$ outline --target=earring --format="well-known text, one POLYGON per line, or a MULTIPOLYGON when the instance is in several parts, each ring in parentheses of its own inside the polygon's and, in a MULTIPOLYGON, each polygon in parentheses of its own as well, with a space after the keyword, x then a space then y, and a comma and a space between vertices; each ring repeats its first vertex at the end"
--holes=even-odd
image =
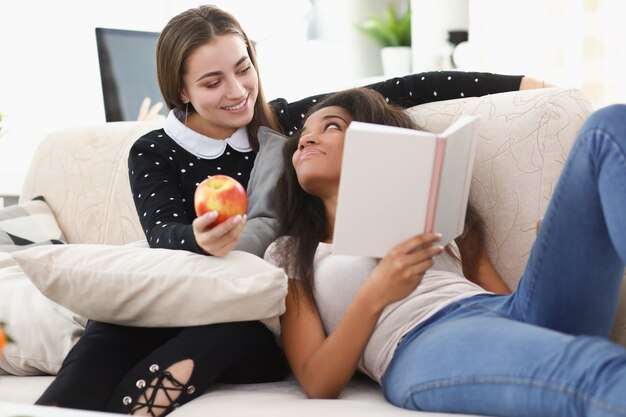
POLYGON ((188 112, 189 102, 186 102, 185 113, 185 123, 184 121, 185 128, 187 128, 187 124, 188 112))

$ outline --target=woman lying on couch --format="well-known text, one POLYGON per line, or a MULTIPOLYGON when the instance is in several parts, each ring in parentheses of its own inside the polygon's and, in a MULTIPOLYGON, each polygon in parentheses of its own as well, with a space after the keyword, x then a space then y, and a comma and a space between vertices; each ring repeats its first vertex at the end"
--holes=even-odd
POLYGON ((269 247, 265 258, 285 268, 291 278, 286 311, 281 320, 283 346, 293 372, 306 394, 312 398, 336 398, 357 369, 379 382, 387 399, 397 406, 415 410, 505 416, 626 416, 626 349, 607 340, 615 316, 626 259, 626 218, 623 214, 626 196, 626 106, 612 106, 593 113, 582 127, 557 184, 517 290, 510 294, 491 293, 463 277, 461 269, 438 244, 439 235, 427 232, 399 244, 381 260, 331 254, 333 231, 345 130, 352 121, 408 126, 413 122, 402 110, 387 104, 380 95, 364 88, 337 93, 314 108, 295 142, 285 145, 285 175, 279 186, 281 237, 269 247))
MULTIPOLYGON (((193 195, 197 184, 209 175, 222 174, 233 176, 246 187, 259 146, 257 135, 259 126, 267 126, 288 134, 298 132, 303 115, 322 95, 291 103, 282 100, 266 101, 261 88, 253 45, 239 24, 230 14, 209 5, 184 11, 171 19, 163 30, 157 45, 157 71, 162 94, 170 111, 164 129, 155 130, 140 138, 131 149, 129 157, 130 182, 138 215, 151 247, 184 250, 221 257, 237 247, 261 255, 275 237, 273 229, 268 240, 254 227, 255 219, 236 216, 214 227, 215 212, 195 217, 193 195), (253 243, 246 246, 248 236, 253 243)), ((283 378, 287 368, 283 355, 270 331, 258 321, 216 324, 184 328, 137 328, 90 321, 84 334, 66 358, 57 378, 36 403, 67 407, 149 415, 162 415, 202 394, 215 381, 234 383, 273 381, 283 378)), ((382 93, 392 102, 408 107, 429 101, 481 95, 542 86, 532 79, 486 73, 432 72, 398 78, 368 86, 382 93)))

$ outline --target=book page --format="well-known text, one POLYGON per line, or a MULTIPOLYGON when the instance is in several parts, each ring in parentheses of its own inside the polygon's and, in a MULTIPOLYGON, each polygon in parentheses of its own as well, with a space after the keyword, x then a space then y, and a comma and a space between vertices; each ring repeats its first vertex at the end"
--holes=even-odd
POLYGON ((471 182, 476 148, 479 119, 477 117, 463 116, 440 136, 446 141, 445 153, 440 175, 440 181, 433 228, 434 232, 440 233, 444 236, 440 242, 444 246, 463 233, 471 182))
POLYGON ((333 253, 374 257, 384 257, 393 247, 407 239, 424 231, 437 136, 431 133, 394 127, 352 122, 346 133, 333 240, 333 253))

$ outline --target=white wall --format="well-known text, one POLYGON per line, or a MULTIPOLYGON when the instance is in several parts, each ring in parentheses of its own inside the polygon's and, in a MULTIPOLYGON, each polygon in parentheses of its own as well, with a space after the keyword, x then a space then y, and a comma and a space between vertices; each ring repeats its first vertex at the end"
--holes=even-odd
POLYGON ((501 2, 497 0, 470 1, 470 41, 475 65, 478 69, 491 68, 491 71, 515 74, 526 74, 562 85, 581 86, 580 67, 582 56, 581 41, 582 33, 582 0, 547 1, 541 0, 513 1, 501 2))
POLYGON ((523 74, 546 80, 556 85, 582 88, 591 98, 596 108, 619 102, 626 103, 626 55, 624 51, 626 2, 611 0, 493 0, 470 0, 470 41, 474 63, 473 69, 516 74, 523 74))
POLYGON ((448 41, 448 30, 467 30, 469 25, 468 16, 468 0, 411 0, 412 20, 412 49, 413 59, 412 64, 413 72, 447 69, 448 65, 444 61, 444 55, 449 55, 450 49, 448 41))
POLYGON ((95 37, 95 26, 158 31, 171 15, 170 0, 138 0, 128 1, 118 0, 100 1, 58 0, 53 1, 12 1, 0 2, 0 38, 2 42, 0 49, 0 111, 5 117, 2 130, 7 132, 0 140, 0 194, 19 192, 24 174, 33 151, 46 132, 64 127, 104 122, 104 113, 95 37))

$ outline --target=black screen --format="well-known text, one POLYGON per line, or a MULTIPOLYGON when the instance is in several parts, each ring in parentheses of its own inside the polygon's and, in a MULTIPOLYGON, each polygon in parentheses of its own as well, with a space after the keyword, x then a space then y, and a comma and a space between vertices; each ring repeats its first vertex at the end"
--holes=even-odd
MULTIPOLYGON (((163 102, 156 76, 156 45, 159 36, 159 32, 149 32, 125 30, 102 28, 96 28, 96 38, 104 103, 107 122, 137 120, 140 107, 144 98, 149 97, 153 105, 159 101, 163 102)), ((165 107, 160 112, 164 115, 165 107)))

